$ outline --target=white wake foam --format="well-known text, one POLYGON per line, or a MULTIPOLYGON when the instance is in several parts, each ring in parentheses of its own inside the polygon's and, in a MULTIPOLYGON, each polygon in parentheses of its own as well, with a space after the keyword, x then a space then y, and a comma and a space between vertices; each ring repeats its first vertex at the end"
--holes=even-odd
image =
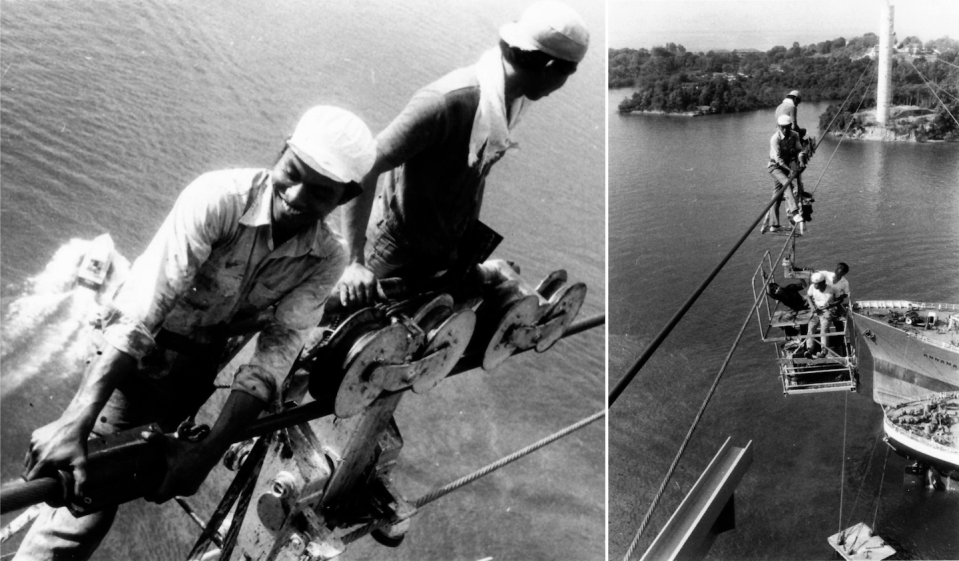
POLYGON ((118 254, 114 254, 110 272, 100 290, 96 291, 76 284, 76 275, 83 257, 92 244, 90 240, 72 239, 58 250, 42 272, 25 283, 24 293, 12 301, 4 312, 0 329, 0 361, 2 365, 0 380, 0 393, 7 396, 38 374, 60 378, 71 378, 81 373, 92 331, 92 323, 103 305, 108 303, 129 271, 129 262, 118 254))

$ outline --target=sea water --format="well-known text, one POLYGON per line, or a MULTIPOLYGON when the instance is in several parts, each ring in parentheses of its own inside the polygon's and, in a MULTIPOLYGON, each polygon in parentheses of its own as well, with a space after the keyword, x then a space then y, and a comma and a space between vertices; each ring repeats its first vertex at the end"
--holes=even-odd
MULTIPOLYGON (((774 349, 763 342, 754 316, 636 551, 643 552, 728 436, 737 447, 752 442, 753 462, 736 492, 735 530, 719 536, 709 554, 709 559, 825 559, 835 555, 825 538, 862 521, 900 550, 899 558, 959 558, 959 539, 953 530, 959 515, 959 497, 954 493, 927 493, 903 487, 905 461, 882 444, 881 408, 872 401, 871 362, 864 344, 860 346, 862 387, 859 392, 783 396, 774 349)), ((609 170, 610 386, 614 385, 760 213, 774 191, 766 167, 775 121, 773 110, 693 118, 616 114, 616 107, 630 90, 609 91, 609 170)), ((802 177, 816 200, 806 235, 796 241, 796 265, 832 270, 839 261, 848 263, 852 298, 959 302, 959 145, 852 142, 826 138, 802 177)), ((757 227, 610 410, 610 557, 618 559, 626 552, 754 300, 750 280, 765 250, 777 257, 787 238, 760 234, 757 227)), ((826 103, 802 103, 798 121, 814 135, 826 103)))
MULTIPOLYGON (((182 188, 201 173, 222 168, 270 166, 300 115, 313 104, 334 104, 358 113, 376 133, 385 127, 415 91, 453 69, 471 64, 497 43, 499 26, 518 17, 524 6, 511 2, 283 2, 70 2, 2 0, 0 78, 0 166, 2 170, 0 261, 2 483, 17 479, 32 430, 55 419, 69 401, 79 381, 91 320, 104 298, 74 284, 77 267, 92 238, 109 231, 118 249, 109 291, 150 240, 182 188)), ((488 181, 482 219, 506 238, 495 254, 518 262, 532 285, 555 268, 567 268, 571 280, 589 284, 583 317, 604 311, 605 54, 603 5, 571 0, 591 29, 594 47, 563 89, 534 105, 515 133, 521 148, 497 164, 488 181)), ((471 372, 446 381, 427 396, 406 396, 395 417, 406 442, 395 474, 398 489, 411 500, 602 409, 605 397, 603 328, 562 341, 550 353, 524 355, 491 373, 471 372)), ((435 559, 602 557, 605 545, 604 423, 597 423, 421 510, 403 547, 391 551, 367 539, 354 545, 344 558, 435 559)), ((157 506, 138 501, 125 506, 96 558, 164 560, 184 557, 200 532, 173 502, 157 506)), ((203 518, 211 514, 231 475, 219 468, 191 502, 203 518)), ((2 547, 3 555, 15 549, 18 537, 2 547)))

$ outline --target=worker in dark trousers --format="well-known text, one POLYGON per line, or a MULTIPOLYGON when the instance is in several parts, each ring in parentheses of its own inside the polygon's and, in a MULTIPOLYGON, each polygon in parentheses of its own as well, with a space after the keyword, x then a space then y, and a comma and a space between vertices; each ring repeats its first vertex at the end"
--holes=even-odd
MULTIPOLYGON (((782 198, 786 201, 787 213, 790 221, 797 224, 803 222, 804 218, 793 191, 795 180, 789 181, 789 176, 795 172, 797 177, 805 168, 807 161, 806 155, 803 151, 799 134, 792 130, 792 118, 786 115, 777 117, 777 130, 770 139, 769 161, 767 169, 774 179, 773 187, 777 190, 782 186, 786 186, 782 198)), ((762 233, 780 229, 779 213, 780 203, 778 199, 767 215, 762 227, 762 233)))

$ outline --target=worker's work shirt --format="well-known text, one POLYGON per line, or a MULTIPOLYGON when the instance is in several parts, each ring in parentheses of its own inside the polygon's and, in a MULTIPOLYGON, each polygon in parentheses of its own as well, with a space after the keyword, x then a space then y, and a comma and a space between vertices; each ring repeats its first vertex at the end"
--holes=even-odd
POLYGON ((821 291, 817 289, 815 285, 810 285, 807 290, 807 294, 817 308, 821 309, 834 302, 835 298, 834 293, 830 290, 828 286, 821 291))
POLYGON ((778 120, 779 116, 786 115, 792 119, 792 128, 794 130, 799 128, 798 121, 798 109, 793 100, 787 97, 783 101, 776 109, 775 116, 778 120))
POLYGON ((770 139, 770 160, 768 167, 772 168, 777 166, 789 169, 789 164, 797 160, 802 164, 805 164, 806 157, 802 150, 802 144, 798 133, 793 131, 789 131, 784 135, 781 130, 777 129, 770 139))
POLYGON ((156 348, 155 336, 162 329, 202 344, 212 327, 226 328, 256 317, 265 311, 273 310, 268 324, 261 332, 253 358, 236 373, 232 388, 269 402, 294 361, 308 331, 320 322, 323 303, 348 263, 342 239, 319 221, 275 248, 272 235, 273 182, 267 169, 234 169, 203 174, 183 191, 145 252, 133 264, 130 275, 114 299, 114 312, 105 324, 104 337, 109 344, 140 360, 156 348))
POLYGON ((402 254, 403 265, 439 271, 454 262, 463 237, 479 218, 487 176, 492 166, 514 144, 507 139, 495 143, 493 136, 481 147, 479 154, 471 153, 475 121, 491 122, 505 135, 517 122, 524 102, 514 103, 508 124, 505 115, 502 59, 498 51, 487 54, 475 65, 454 71, 418 91, 394 121, 377 136, 378 154, 391 170, 380 179, 385 184, 374 205, 367 236, 373 247, 383 246, 382 237, 389 239, 389 253, 402 254), (484 116, 489 120, 477 119, 478 112, 484 112, 483 95, 488 95, 499 102, 491 111, 499 114, 484 116), (500 90, 482 94, 481 87, 500 90))
POLYGON ((844 295, 848 298, 850 294, 850 290, 848 281, 845 276, 837 281, 835 273, 830 271, 818 271, 826 277, 827 289, 832 290, 836 297, 844 295))

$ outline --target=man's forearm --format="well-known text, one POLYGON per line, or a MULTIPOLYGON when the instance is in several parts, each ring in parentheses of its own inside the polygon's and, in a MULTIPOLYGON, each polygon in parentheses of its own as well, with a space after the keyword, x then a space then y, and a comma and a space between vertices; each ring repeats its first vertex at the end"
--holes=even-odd
POLYGON ((377 174, 371 172, 361 181, 362 193, 352 201, 346 204, 343 209, 342 218, 343 233, 348 244, 350 263, 365 264, 364 255, 366 236, 366 230, 374 201, 376 193, 377 174))
POLYGON ((103 347, 102 354, 98 355, 85 373, 80 385, 74 397, 60 418, 74 424, 84 437, 93 429, 98 415, 125 374, 134 368, 136 364, 136 359, 130 355, 108 344, 103 347))
POLYGON ((241 391, 232 391, 225 403, 210 433, 203 441, 206 454, 211 461, 215 463, 243 431, 258 418, 260 414, 266 407, 266 403, 257 397, 241 391))

